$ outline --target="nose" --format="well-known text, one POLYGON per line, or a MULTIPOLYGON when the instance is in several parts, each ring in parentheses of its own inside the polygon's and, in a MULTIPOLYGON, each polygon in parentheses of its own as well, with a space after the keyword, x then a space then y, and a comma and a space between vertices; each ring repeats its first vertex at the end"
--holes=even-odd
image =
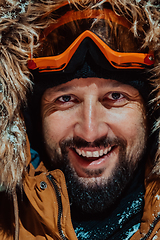
POLYGON ((109 127, 106 122, 104 118, 105 112, 104 114, 105 109, 102 108, 104 108, 99 101, 95 100, 93 96, 84 101, 79 110, 78 115, 78 119, 75 125, 74 132, 75 136, 82 138, 88 142, 93 142, 98 139, 102 137, 107 135, 109 130, 109 127))

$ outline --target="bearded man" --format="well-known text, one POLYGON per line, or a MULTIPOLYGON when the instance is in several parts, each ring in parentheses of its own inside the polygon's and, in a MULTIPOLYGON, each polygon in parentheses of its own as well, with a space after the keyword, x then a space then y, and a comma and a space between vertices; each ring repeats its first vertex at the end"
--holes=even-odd
POLYGON ((129 2, 127 7, 118 1, 63 1, 32 3, 30 7, 33 30, 38 32, 39 42, 31 53, 28 62, 28 67, 33 76, 34 86, 32 94, 28 101, 28 107, 24 112, 26 127, 31 147, 26 149, 31 151, 31 159, 29 155, 27 169, 23 174, 23 188, 20 193, 17 189, 18 198, 19 216, 17 220, 6 227, 6 220, 2 225, 2 236, 6 239, 12 239, 15 228, 15 239, 44 239, 95 240, 107 239, 111 240, 126 239, 155 239, 160 237, 159 228, 159 202, 158 177, 154 178, 156 153, 158 153, 157 132, 152 133, 158 110, 153 111, 148 103, 155 100, 157 89, 156 80, 151 80, 153 69, 158 60, 157 49, 153 47, 152 41, 148 41, 146 36, 152 33, 151 26, 148 26, 149 19, 141 4, 137 6, 129 2), (32 15, 36 8, 38 13, 36 17, 32 15))

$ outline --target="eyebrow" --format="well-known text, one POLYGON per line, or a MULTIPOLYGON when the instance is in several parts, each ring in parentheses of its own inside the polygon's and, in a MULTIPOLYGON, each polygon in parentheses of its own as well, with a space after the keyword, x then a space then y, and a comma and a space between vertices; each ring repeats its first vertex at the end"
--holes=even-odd
MULTIPOLYGON (((53 88, 53 91, 56 92, 66 92, 74 89, 76 86, 72 85, 73 86, 68 85, 70 86, 57 86, 53 88)), ((112 87, 118 87, 122 85, 127 85, 127 84, 120 82, 116 81, 116 82, 109 81, 109 83, 107 80, 111 80, 110 79, 106 79, 106 80, 107 81, 103 84, 103 87, 109 86, 112 87)))
POLYGON ((65 92, 69 90, 71 90, 76 87, 74 86, 60 86, 62 87, 58 86, 53 89, 55 92, 65 92))
POLYGON ((104 85, 105 86, 109 85, 113 87, 118 87, 123 85, 127 85, 119 81, 113 82, 114 81, 110 81, 107 85, 107 81, 104 85))

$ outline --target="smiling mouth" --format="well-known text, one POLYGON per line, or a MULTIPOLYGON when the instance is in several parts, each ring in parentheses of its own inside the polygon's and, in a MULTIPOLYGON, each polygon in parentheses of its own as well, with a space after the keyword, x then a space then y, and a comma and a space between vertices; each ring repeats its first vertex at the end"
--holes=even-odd
POLYGON ((93 151, 82 149, 84 150, 80 149, 74 148, 74 150, 78 155, 86 160, 91 161, 93 161, 105 156, 106 155, 112 152, 112 150, 117 146, 109 146, 103 149, 99 149, 94 151, 92 150, 93 151))

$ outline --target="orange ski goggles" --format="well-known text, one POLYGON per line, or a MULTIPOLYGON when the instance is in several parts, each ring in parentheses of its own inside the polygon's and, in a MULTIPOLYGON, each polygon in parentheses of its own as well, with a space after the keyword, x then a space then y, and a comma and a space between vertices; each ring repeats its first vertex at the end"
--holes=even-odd
POLYGON ((79 11, 73 7, 68 9, 64 14, 65 8, 70 6, 67 3, 57 10, 63 13, 62 17, 58 15, 56 22, 49 25, 49 27, 44 30, 40 39, 41 45, 34 54, 34 56, 29 58, 28 63, 28 68, 33 70, 37 69, 40 72, 52 72, 61 71, 65 69, 81 44, 86 38, 90 38, 113 67, 117 69, 143 69, 154 64, 155 61, 153 53, 141 48, 142 44, 141 40, 135 38, 130 30, 131 26, 129 22, 124 18, 114 13, 112 9, 108 8, 107 4, 99 9, 87 9, 79 11))

